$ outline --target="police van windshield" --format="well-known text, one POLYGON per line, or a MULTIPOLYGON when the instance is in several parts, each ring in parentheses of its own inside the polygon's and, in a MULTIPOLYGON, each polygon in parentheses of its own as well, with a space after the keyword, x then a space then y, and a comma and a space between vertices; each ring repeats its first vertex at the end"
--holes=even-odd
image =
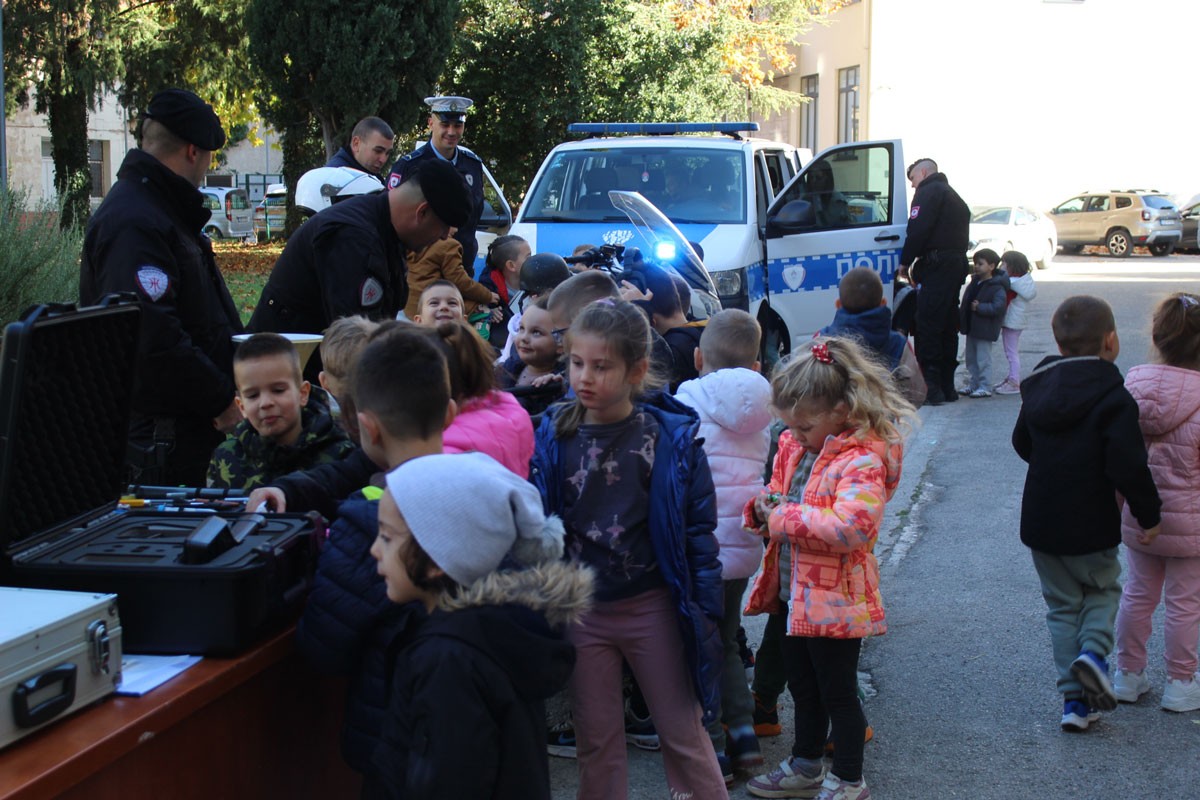
POLYGON ((607 192, 614 189, 639 192, 677 223, 735 224, 747 221, 747 209, 742 151, 712 148, 643 147, 601 148, 558 152, 545 168, 525 203, 524 222, 564 221, 595 222, 627 219, 611 204, 607 192))

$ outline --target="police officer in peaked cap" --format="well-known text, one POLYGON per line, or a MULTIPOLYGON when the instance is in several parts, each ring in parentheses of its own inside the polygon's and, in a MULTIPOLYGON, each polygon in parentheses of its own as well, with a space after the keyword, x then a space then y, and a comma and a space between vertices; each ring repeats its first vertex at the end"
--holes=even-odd
POLYGON ((388 183, 388 188, 394 188, 408 179, 416 168, 427 161, 439 160, 451 163, 462 177, 467 187, 472 206, 468 221, 459 227, 455 237, 463 246, 463 264, 473 275, 477 250, 476 233, 483 209, 483 163, 477 155, 460 144, 464 134, 467 111, 474 104, 471 99, 459 96, 436 96, 424 98, 431 110, 428 120, 430 140, 398 160, 393 167, 388 183))
POLYGON ((242 332, 241 320, 216 264, 208 237, 201 232, 211 215, 199 190, 215 152, 225 144, 225 133, 213 108, 189 90, 170 89, 156 93, 142 115, 139 147, 128 151, 118 171, 118 179, 89 221, 81 261, 80 300, 91 305, 110 292, 134 292, 142 308, 129 442, 140 454, 132 460, 134 480, 203 487, 211 452, 241 419, 232 375, 233 335, 242 332))

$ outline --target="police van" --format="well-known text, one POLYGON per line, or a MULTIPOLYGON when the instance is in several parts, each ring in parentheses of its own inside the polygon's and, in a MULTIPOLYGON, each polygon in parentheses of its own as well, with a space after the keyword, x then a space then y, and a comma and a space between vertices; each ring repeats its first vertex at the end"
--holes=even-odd
POLYGON ((757 123, 574 123, 567 128, 588 138, 556 145, 537 172, 510 232, 527 238, 533 251, 568 255, 579 245, 625 244, 633 235, 628 217, 610 203, 609 190, 637 191, 656 205, 690 241, 699 244, 723 306, 745 309, 757 317, 764 329, 764 349, 769 356, 789 353, 793 345, 831 321, 840 277, 853 267, 868 266, 878 271, 886 285, 894 276, 907 222, 907 197, 903 155, 899 141, 854 142, 828 148, 816 156, 787 144, 742 136, 758 129, 757 123))

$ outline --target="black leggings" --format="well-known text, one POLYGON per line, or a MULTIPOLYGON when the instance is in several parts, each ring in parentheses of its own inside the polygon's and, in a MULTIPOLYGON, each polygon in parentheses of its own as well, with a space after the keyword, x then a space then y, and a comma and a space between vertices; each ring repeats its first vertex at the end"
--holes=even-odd
POLYGON ((857 668, 862 639, 842 639, 784 636, 782 647, 789 688, 795 704, 795 741, 792 752, 797 757, 813 760, 822 758, 827 735, 831 725, 834 748, 832 772, 844 781, 854 782, 861 779, 866 721, 857 693, 857 668))

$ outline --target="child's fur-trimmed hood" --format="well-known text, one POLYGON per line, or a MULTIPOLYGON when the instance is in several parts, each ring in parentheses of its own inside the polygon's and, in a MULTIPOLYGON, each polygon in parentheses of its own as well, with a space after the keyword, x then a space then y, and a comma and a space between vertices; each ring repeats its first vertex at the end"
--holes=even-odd
POLYGON ((444 595, 438 600, 438 609, 449 612, 481 606, 518 605, 542 614, 549 624, 557 628, 578 622, 592 605, 594 575, 588 568, 556 560, 528 567, 494 572, 460 590, 456 596, 444 595))

